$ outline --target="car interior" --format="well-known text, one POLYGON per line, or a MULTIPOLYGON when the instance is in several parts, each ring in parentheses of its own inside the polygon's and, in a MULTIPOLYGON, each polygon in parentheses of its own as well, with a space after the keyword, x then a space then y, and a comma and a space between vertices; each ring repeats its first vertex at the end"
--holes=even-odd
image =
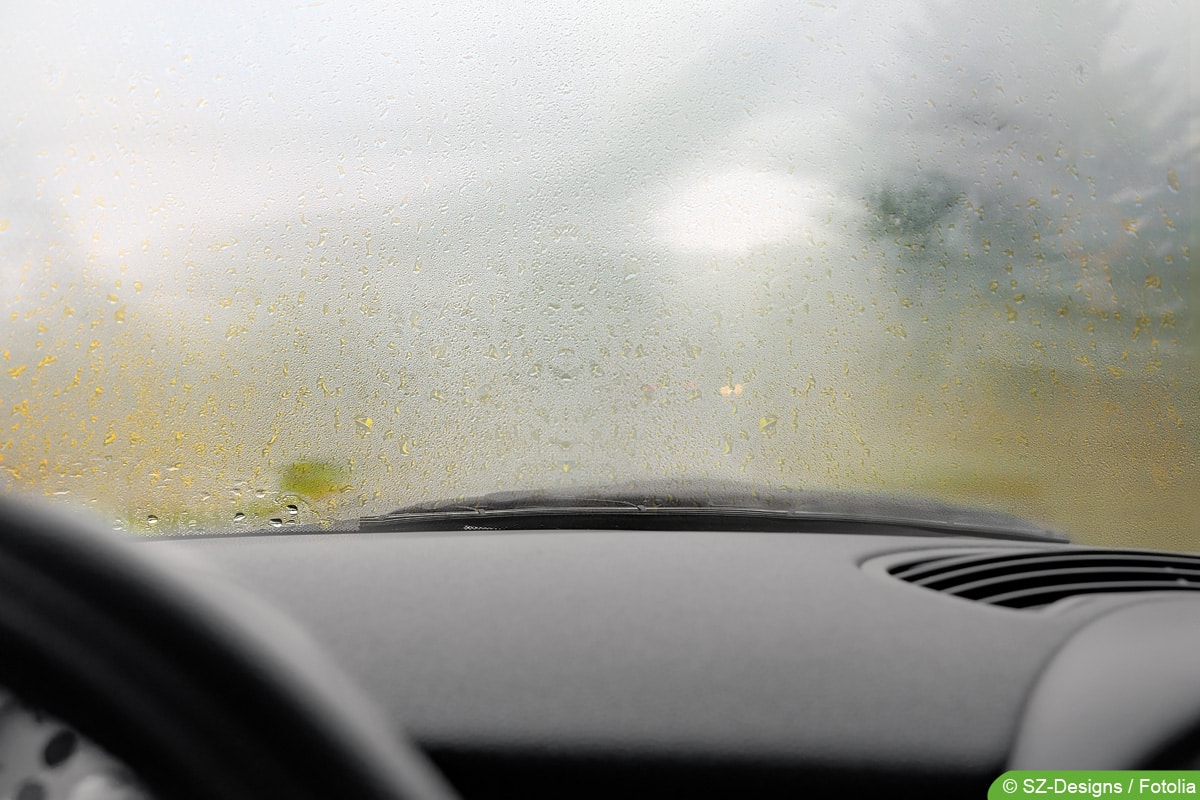
POLYGON ((35 707, 69 720, 165 796, 545 797, 658 796, 785 796, 902 790, 977 797, 1007 768, 1196 768, 1200 763, 1200 681, 1194 668, 1200 621, 1200 556, 1087 547, 1033 538, 974 538, 937 531, 854 523, 860 530, 755 531, 509 528, 442 532, 299 533, 125 541, 72 517, 12 506, 5 513, 2 632, 11 646, 0 678, 33 706, 6 705, 0 741, 5 747, 5 796, 20 797, 20 786, 129 775, 80 746, 74 773, 46 762, 64 724, 32 716, 35 707))
POLYGON ((1200 132, 1195 10, 1181 0, 847 0, 794 3, 662 0, 182 3, 42 1, 0 7, 0 583, 0 800, 390 800, 584 798, 986 797, 1011 770, 1200 770, 1200 286, 1194 262, 1200 132))

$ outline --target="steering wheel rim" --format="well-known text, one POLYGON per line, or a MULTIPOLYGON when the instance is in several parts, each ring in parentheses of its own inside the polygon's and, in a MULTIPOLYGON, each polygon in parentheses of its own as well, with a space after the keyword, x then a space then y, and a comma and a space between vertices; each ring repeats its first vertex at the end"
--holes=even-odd
POLYGON ((187 800, 356 797, 365 800, 437 800, 455 795, 419 750, 399 738, 347 678, 296 626, 238 587, 171 565, 76 513, 0 498, 0 670, 0 682, 19 696, 68 722, 128 764, 154 792, 187 800))

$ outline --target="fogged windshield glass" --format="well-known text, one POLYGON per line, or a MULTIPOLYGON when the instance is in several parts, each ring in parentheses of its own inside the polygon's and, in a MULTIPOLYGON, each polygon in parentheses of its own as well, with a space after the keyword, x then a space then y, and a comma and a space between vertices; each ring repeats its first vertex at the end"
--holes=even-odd
POLYGON ((43 494, 96 510, 127 530, 233 530, 350 519, 409 504, 502 491, 693 479, 922 498, 1012 513, 1091 542, 1200 549, 1200 409, 1192 245, 1198 130, 1188 57, 1195 38, 1188 2, 906 2, 756 3, 686 2, 415 4, 8 4, 0 14, 1 481, 6 492, 43 494))

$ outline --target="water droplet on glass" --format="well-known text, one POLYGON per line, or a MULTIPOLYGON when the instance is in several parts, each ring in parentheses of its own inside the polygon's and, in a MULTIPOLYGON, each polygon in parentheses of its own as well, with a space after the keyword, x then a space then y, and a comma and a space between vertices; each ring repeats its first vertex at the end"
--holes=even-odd
POLYGON ((291 515, 294 516, 298 514, 298 506, 294 504, 290 504, 285 507, 290 516, 291 515))
POLYGON ((238 512, 233 515, 233 521, 236 523, 245 521, 246 516, 243 512, 238 512))
POLYGON ((266 493, 266 489, 259 489, 255 491, 255 496, 259 498, 265 497, 266 493))
POLYGON ((146 520, 149 525, 156 525, 159 521, 158 517, 153 514, 148 515, 146 520))
POLYGON ((281 527, 283 524, 283 520, 279 518, 273 518, 269 520, 269 524, 273 527, 281 527))

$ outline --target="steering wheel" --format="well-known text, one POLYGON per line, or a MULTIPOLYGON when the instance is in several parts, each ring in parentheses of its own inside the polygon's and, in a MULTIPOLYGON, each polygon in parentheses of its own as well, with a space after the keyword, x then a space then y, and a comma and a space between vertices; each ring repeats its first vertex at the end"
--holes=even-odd
POLYGON ((165 562, 152 549, 121 538, 77 514, 0 499, 0 682, 26 701, 59 716, 130 766, 154 793, 191 800, 310 800, 344 797, 365 800, 434 800, 455 795, 421 753, 398 737, 337 667, 295 625, 231 583, 165 562))

